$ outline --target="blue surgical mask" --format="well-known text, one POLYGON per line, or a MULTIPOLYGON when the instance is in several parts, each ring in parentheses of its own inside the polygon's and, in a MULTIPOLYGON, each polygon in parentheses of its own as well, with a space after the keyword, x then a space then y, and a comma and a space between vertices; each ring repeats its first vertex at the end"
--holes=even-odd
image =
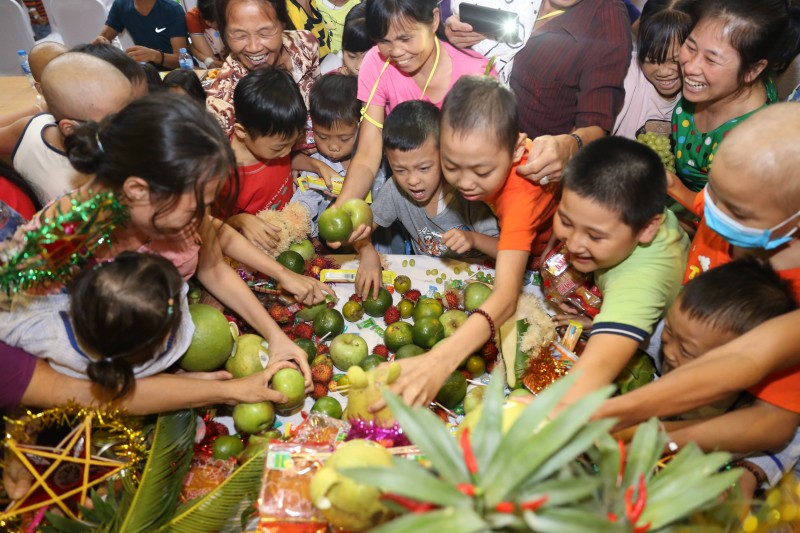
POLYGON ((782 228, 800 216, 800 211, 770 229, 758 229, 750 228, 741 224, 725 213, 716 205, 706 189, 704 203, 704 218, 707 225, 732 245, 745 248, 760 248, 771 250, 789 242, 797 229, 795 226, 786 235, 772 239, 772 233, 776 230, 782 228))

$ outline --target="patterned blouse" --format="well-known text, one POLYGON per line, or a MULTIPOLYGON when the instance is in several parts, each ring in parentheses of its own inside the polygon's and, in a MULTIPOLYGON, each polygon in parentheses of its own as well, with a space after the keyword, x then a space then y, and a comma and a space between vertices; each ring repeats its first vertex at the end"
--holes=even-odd
MULTIPOLYGON (((291 75, 299 87, 307 108, 309 104, 310 91, 316 79, 320 77, 319 58, 319 45, 314 35, 310 32, 302 30, 283 32, 283 48, 288 53, 292 63, 291 75)), ((217 118, 226 135, 230 137, 233 133, 233 127, 235 123, 235 116, 233 102, 234 91, 238 83, 250 71, 230 54, 226 59, 217 76, 207 90, 207 107, 217 118)))

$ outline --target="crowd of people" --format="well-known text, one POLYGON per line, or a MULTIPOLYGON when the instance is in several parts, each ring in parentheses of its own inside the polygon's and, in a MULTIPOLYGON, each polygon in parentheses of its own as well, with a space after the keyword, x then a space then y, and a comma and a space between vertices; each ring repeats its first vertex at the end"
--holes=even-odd
POLYGON ((46 229, 61 215, 109 200, 95 222, 101 245, 91 249, 82 272, 31 290, 11 290, 0 306, 0 365, 4 371, 0 406, 113 401, 138 414, 204 404, 281 399, 267 384, 277 369, 296 364, 312 384, 306 354, 286 337, 225 257, 275 279, 302 304, 319 303, 332 289, 314 279, 295 274, 262 252, 275 249, 279 229, 257 215, 298 202, 307 210, 312 237, 321 211, 356 197, 371 199, 375 223, 355 229, 348 242, 325 243, 332 249, 351 247, 360 257, 355 289, 366 298, 381 286, 381 250, 444 257, 488 256, 497 266, 493 293, 455 333, 421 356, 401 360, 402 374, 392 387, 410 405, 428 405, 448 376, 513 316, 526 270, 536 269, 554 246, 565 246, 573 269, 590 276, 603 298, 600 312, 591 317, 564 305, 554 322, 579 321, 590 336, 572 372, 578 376, 559 409, 610 383, 640 349, 653 355, 662 376, 653 383, 607 401, 596 416, 616 417, 620 429, 659 415, 674 446, 696 441, 705 450, 724 449, 747 457, 745 486, 750 492, 777 482, 800 458, 800 260, 799 105, 777 92, 775 81, 800 53, 800 7, 787 0, 647 0, 641 12, 621 0, 517 0, 501 6, 517 18, 517 32, 479 33, 458 15, 466 0, 323 0, 202 0, 187 14, 171 0, 116 0, 95 42, 71 49, 45 42, 30 51, 30 67, 47 107, 0 117, 0 150, 14 165, 0 167, 0 207, 16 216, 22 229, 3 232, 2 257, 8 269, 26 231, 46 229), (270 342, 270 364, 264 373, 234 381, 227 373, 168 374, 193 334, 185 297, 191 277, 270 342), (668 137, 676 172, 667 171, 658 153, 635 139, 644 132, 668 137), (188 48, 200 67, 215 69, 216 77, 202 83, 195 72, 176 69, 179 48, 188 48), (136 45, 123 51, 109 43, 122 31, 129 31, 136 45), (298 187, 298 175, 321 177, 327 190, 298 187))

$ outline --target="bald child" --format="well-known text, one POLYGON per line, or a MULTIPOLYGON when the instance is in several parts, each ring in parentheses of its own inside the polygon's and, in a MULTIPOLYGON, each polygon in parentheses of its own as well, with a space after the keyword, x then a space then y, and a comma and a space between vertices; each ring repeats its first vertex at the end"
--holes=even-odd
MULTIPOLYGON (((708 185, 698 196, 692 206, 702 219, 690 249, 685 279, 689 279, 741 256, 750 255, 766 258, 781 277, 791 283, 795 299, 800 300, 800 184, 796 172, 800 165, 800 104, 784 103, 769 106, 757 112, 731 132, 720 146, 710 171, 708 185)), ((703 406, 734 393, 747 390, 758 399, 783 410, 800 413, 800 311, 766 322, 742 336, 677 369, 655 382, 630 393, 607 401, 598 415, 619 418, 622 427, 656 416, 670 416, 703 406)))
POLYGON ((85 183, 86 176, 80 174, 71 166, 64 151, 64 140, 81 123, 89 121, 100 121, 108 114, 118 112, 130 102, 132 97, 132 88, 130 83, 120 71, 106 61, 83 53, 69 52, 55 58, 43 69, 41 82, 42 93, 48 104, 49 112, 21 119, 6 127, 0 129, 0 154, 10 154, 14 168, 36 189, 43 204, 85 183))
POLYGON ((35 83, 35 87, 39 94, 36 100, 36 104, 4 115, 0 119, 0 127, 4 127, 11 124, 24 117, 29 118, 38 113, 47 110, 44 100, 41 94, 41 75, 46 65, 56 57, 69 51, 69 48, 60 43, 51 41, 45 41, 34 45, 29 54, 29 63, 32 75, 35 83))

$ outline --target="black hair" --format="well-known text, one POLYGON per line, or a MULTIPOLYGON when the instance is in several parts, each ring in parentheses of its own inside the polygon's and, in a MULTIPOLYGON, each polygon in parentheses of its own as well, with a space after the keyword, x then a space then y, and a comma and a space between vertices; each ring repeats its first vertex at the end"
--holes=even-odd
POLYGON ((104 60, 110 63, 120 71, 133 85, 149 83, 146 73, 137 62, 118 48, 110 44, 80 44, 73 47, 70 51, 85 53, 104 60))
POLYGON ((487 76, 462 76, 453 86, 445 98, 441 109, 441 123, 451 128, 457 134, 467 135, 476 132, 483 132, 494 138, 498 146, 513 154, 519 138, 519 124, 517 100, 512 90, 495 78, 487 76))
POLYGON ((32 202, 34 208, 37 212, 42 210, 43 206, 40 200, 40 193, 36 187, 21 175, 9 164, 3 160, 0 160, 0 176, 17 188, 32 202))
POLYGON ((358 81, 356 77, 335 73, 329 73, 322 76, 314 83, 310 95, 310 115, 313 123, 328 128, 338 124, 350 125, 359 123, 361 104, 357 97, 358 81))
POLYGON ((669 55, 675 42, 680 47, 690 32, 692 25, 692 9, 698 0, 648 0, 642 10, 637 38, 637 59, 640 65, 647 61, 658 64, 667 62, 673 58, 669 55))
POLYGON ((636 233, 643 229, 652 218, 664 211, 666 196, 666 171, 655 151, 643 144, 623 137, 609 136, 589 143, 572 158, 565 168, 562 177, 562 187, 619 214, 621 220, 636 233))
POLYGON ((131 388, 134 378, 132 367, 156 358, 168 335, 175 332, 182 318, 180 297, 183 281, 177 269, 169 260, 157 255, 132 252, 123 252, 110 261, 85 268, 69 285, 71 319, 77 339, 97 359, 88 365, 87 374, 91 380, 110 392, 117 398, 125 395, 131 388))
POLYGON ((431 24, 434 19, 434 11, 440 3, 436 0, 365 0, 366 7, 365 12, 367 33, 376 42, 383 40, 388 32, 391 24, 396 21, 406 21, 424 24, 431 24))
POLYGON ((692 320, 700 321, 719 331, 730 332, 740 335, 770 319, 797 309, 797 303, 790 283, 779 276, 767 261, 749 257, 736 260, 708 271, 689 281, 681 293, 679 301, 679 310, 687 313, 692 320))
POLYGON ((367 51, 375 45, 375 41, 370 36, 367 29, 366 18, 366 5, 362 2, 354 6, 346 15, 342 35, 342 50, 353 53, 362 53, 367 51))
POLYGON ((761 60, 767 60, 767 65, 757 79, 763 80, 783 73, 800 52, 800 8, 791 0, 705 0, 697 6, 695 25, 705 19, 723 20, 731 46, 738 52, 741 61, 738 76, 739 85, 745 87, 745 75, 761 60))
POLYGON ((419 100, 410 100, 397 105, 386 118, 382 132, 384 149, 399 150, 405 152, 416 149, 423 145, 428 139, 432 139, 437 147, 439 146, 440 129, 439 124, 439 109, 431 103, 419 100))
POLYGON ((144 72, 147 81, 148 91, 151 94, 165 91, 166 90, 163 83, 163 79, 161 78, 160 71, 153 64, 149 63, 143 63, 138 65, 140 69, 144 72))
POLYGON ((267 67, 255 70, 242 78, 235 88, 233 100, 236 120, 247 132, 252 137, 270 136, 275 135, 286 139, 296 136, 304 130, 307 119, 307 110, 298 86, 287 72, 278 68, 267 67))
POLYGON ((151 222, 157 227, 158 218, 171 211, 184 193, 193 191, 197 202, 194 221, 199 221, 206 210, 204 194, 207 183, 220 177, 232 179, 232 195, 238 194, 234 155, 229 143, 216 120, 210 113, 198 111, 198 106, 184 97, 164 92, 142 98, 131 103, 118 113, 107 116, 99 123, 91 121, 76 128, 75 133, 65 138, 66 152, 72 166, 81 172, 94 175, 96 183, 120 194, 126 180, 133 175, 147 181, 152 200, 157 206, 151 222))
POLYGON ((226 47, 230 48, 227 38, 227 16, 229 7, 232 3, 241 2, 251 2, 259 4, 263 8, 269 7, 276 13, 276 21, 283 26, 283 30, 294 30, 295 27, 288 14, 287 6, 287 2, 283 0, 216 0, 215 8, 217 25, 219 33, 226 47))
POLYGON ((198 11, 204 20, 209 21, 217 22, 217 19, 215 6, 216 0, 198 0, 197 5, 198 11))
POLYGON ((176 69, 168 73, 163 80, 163 87, 167 90, 173 88, 177 88, 183 91, 197 103, 205 108, 206 98, 206 94, 201 82, 193 70, 176 69))

